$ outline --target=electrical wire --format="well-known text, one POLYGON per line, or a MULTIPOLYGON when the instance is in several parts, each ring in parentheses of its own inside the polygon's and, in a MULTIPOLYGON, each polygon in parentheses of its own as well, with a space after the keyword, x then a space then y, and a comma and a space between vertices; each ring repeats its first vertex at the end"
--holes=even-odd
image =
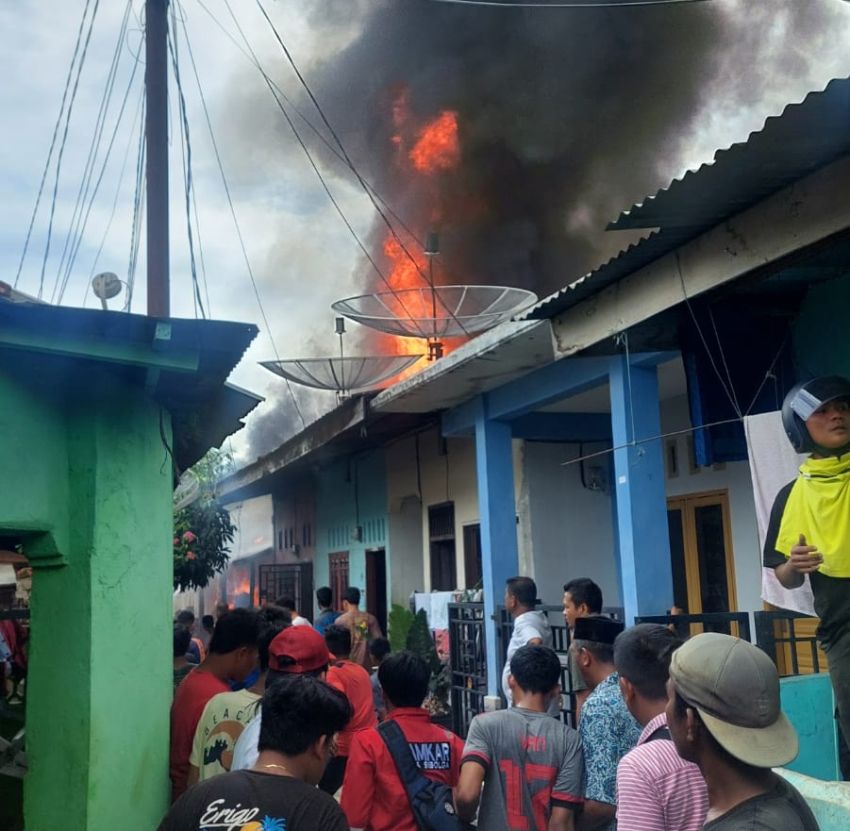
MULTIPOLYGON (((381 268, 372 256, 368 248, 357 233, 352 224, 348 219, 325 179, 304 140, 286 109, 277 98, 270 83, 267 78, 267 85, 276 99, 286 121, 319 181, 326 195, 365 257, 386 286, 396 299, 402 309, 423 337, 428 337, 428 335, 400 297, 381 268)), ((238 30, 252 55, 256 56, 229 3, 225 0, 225 4, 238 30)))
POLYGON ((701 425, 668 432, 640 439, 634 439, 625 443, 561 462, 561 466, 566 466, 610 454, 616 451, 639 446, 648 443, 695 432, 695 431, 723 425, 743 422, 743 416, 725 419, 701 425))
MULTIPOLYGON (((118 70, 130 15, 132 0, 127 0, 116 43, 96 118, 87 156, 70 221, 61 253, 51 299, 52 304, 63 281, 63 272, 67 272, 65 283, 73 267, 73 255, 79 247, 94 197, 89 204, 89 212, 84 213, 86 202, 91 186, 97 160, 106 126, 107 117, 118 74, 118 70), (70 265, 66 262, 66 258, 71 261, 70 265)), ((102 179, 129 94, 131 82, 126 92, 112 135, 108 150, 101 169, 101 174, 95 186, 95 194, 102 179)), ((135 68, 130 78, 135 75, 135 68)))
POLYGON ((67 74, 59 111, 54 127, 46 161, 43 169, 35 203, 25 238, 24 246, 18 266, 13 286, 17 288, 25 259, 27 254, 35 221, 55 148, 65 108, 68 93, 70 89, 72 76, 82 42, 82 36, 91 0, 86 0, 78 31, 74 50, 67 74))
POLYGON ((142 210, 146 191, 145 168, 146 146, 146 130, 145 117, 146 103, 143 97, 141 113, 137 158, 130 245, 130 250, 127 274, 127 290, 124 311, 131 312, 141 235, 142 210))
MULTIPOLYGON (((58 288, 58 295, 56 302, 61 303, 82 244, 84 235, 95 200, 107 169, 135 80, 139 64, 138 53, 135 54, 133 66, 122 100, 116 120, 100 169, 98 176, 91 191, 84 214, 82 210, 82 202, 80 207, 79 221, 66 265, 64 275, 58 288)), ((84 201, 88 191, 88 184, 82 197, 84 201)), ((129 133, 133 135, 135 123, 129 133)), ((94 169, 92 164, 89 182, 94 169)), ((54 295, 58 286, 54 285, 54 295)), ((57 281, 61 277, 57 272, 57 281)), ((101 136, 103 130, 101 126, 101 136)))
POLYGON ((168 44, 169 51, 171 55, 176 87, 178 92, 178 104, 180 117, 181 155, 183 165, 185 209, 190 262, 190 269, 193 286, 193 297, 196 307, 196 315, 199 308, 203 319, 206 315, 198 281, 191 212, 193 186, 191 142, 189 124, 178 59, 178 34, 176 12, 176 4, 172 4, 172 24, 168 44))
MULTIPOLYGON (((343 155, 319 129, 286 94, 280 87, 264 70, 255 53, 247 51, 226 28, 207 5, 201 0, 195 0, 213 22, 240 52, 259 72, 268 85, 272 87, 272 91, 275 98, 280 98, 287 106, 317 137, 334 157, 344 165, 346 169, 350 169, 343 155)), ((363 182, 387 212, 410 237, 413 242, 420 242, 418 235, 371 182, 364 177, 363 182)), ((278 106, 282 107, 281 101, 277 101, 278 106)))
MULTIPOLYGON (((252 268, 236 213, 228 181, 226 176, 211 119, 199 75, 187 29, 184 20, 183 33, 191 65, 197 86, 201 103, 222 182, 245 264, 264 325, 276 359, 280 358, 269 321, 263 305, 257 282, 252 268)), ((287 379, 286 386, 303 430, 306 426, 306 422, 291 384, 287 379)))
POLYGON ((715 338, 729 385, 735 404, 736 412, 741 413, 740 405, 724 350, 716 323, 713 310, 709 305, 708 309, 709 317, 713 330, 715 338))
POLYGON ((99 9, 100 0, 94 0, 94 4, 91 17, 78 64, 68 105, 65 115, 63 132, 58 152, 46 240, 39 281, 38 300, 42 299, 46 266, 48 262, 55 211, 58 197, 58 191, 62 162, 67 139, 70 121, 82 71, 84 65, 92 35, 94 23, 99 9))
POLYGON ((127 143, 118 178, 118 185, 116 189, 109 218, 94 259, 90 269, 82 304, 85 307, 91 286, 91 280, 95 273, 117 210, 117 205, 122 191, 127 164, 129 160, 130 152, 134 144, 139 116, 142 110, 144 98, 144 89, 142 89, 135 110, 134 118, 129 131, 127 143))
MULTIPOLYGON (((315 95, 294 60, 292 55, 260 0, 254 0, 270 27, 295 74, 313 104, 321 119, 334 139, 347 164, 355 176, 375 209, 391 234, 425 283, 431 287, 430 280, 399 236, 394 227, 373 196, 349 155, 338 134, 331 124, 315 95)), ((432 287, 432 294, 465 335, 469 335, 468 330, 440 296, 432 287)), ((398 296, 395 289, 389 288, 408 316, 412 317, 398 296)), ((228 0, 224 0, 226 6, 235 19, 228 0)), ((417 327, 424 338, 428 336, 417 323, 417 327)), ((378 272, 389 286, 389 284, 380 272, 378 272)))
POLYGON ((675 261, 682 290, 685 303, 712 367, 721 385, 729 400, 732 407, 739 419, 743 417, 743 413, 741 412, 736 399, 731 390, 727 386, 725 381, 715 361, 693 308, 685 286, 684 278, 681 265, 679 252, 677 248, 674 252, 675 261))

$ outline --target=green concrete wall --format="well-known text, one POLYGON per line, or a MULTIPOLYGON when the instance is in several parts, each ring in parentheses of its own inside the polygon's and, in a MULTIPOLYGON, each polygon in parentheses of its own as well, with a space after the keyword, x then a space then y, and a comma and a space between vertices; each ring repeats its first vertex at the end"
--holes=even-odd
POLYGON ((103 831, 110 828, 147 831, 157 826, 168 802, 167 765, 171 692, 170 637, 171 606, 172 466, 159 431, 170 441, 170 420, 144 393, 121 382, 114 373, 87 368, 75 395, 61 401, 54 393, 56 364, 18 359, 12 366, 0 354, 0 429, 6 439, 0 444, 0 470, 15 471, 14 487, 0 504, 0 529, 28 535, 27 552, 33 559, 32 634, 27 701, 29 773, 25 781, 26 831, 103 831))

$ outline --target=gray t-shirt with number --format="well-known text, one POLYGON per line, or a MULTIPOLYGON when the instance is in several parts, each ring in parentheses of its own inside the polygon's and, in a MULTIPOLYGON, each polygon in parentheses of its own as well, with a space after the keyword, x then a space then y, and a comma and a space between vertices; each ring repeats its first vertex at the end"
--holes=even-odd
POLYGON ((530 831, 546 831, 552 806, 560 806, 578 809, 582 804, 583 759, 579 737, 576 731, 547 714, 516 707, 511 709, 477 715, 472 721, 464 751, 463 764, 481 764, 486 770, 477 826, 488 831, 508 831, 528 827, 528 818, 534 818, 530 831))

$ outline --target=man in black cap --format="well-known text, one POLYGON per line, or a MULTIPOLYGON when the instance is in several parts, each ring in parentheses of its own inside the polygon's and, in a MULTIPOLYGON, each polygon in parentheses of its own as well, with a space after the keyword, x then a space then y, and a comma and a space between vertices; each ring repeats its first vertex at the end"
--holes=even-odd
POLYGON ((629 711, 620 691, 619 679, 614 663, 614 640, 624 629, 623 624, 602 615, 576 619, 571 647, 576 664, 588 688, 592 690, 583 707, 579 727, 585 761, 586 774, 583 812, 578 823, 579 831, 612 831, 616 826, 616 773, 620 759, 635 746, 641 733, 641 728, 629 711))
POLYGON ((677 751, 682 758, 699 766, 707 785, 709 806, 704 828, 713 831, 818 831, 818 824, 806 802, 795 788, 770 769, 788 765, 797 755, 799 746, 796 731, 781 710, 779 680, 776 667, 764 652, 748 642, 719 633, 704 633, 694 637, 673 653, 668 684, 667 723, 677 751))
POLYGON ((802 586, 808 574, 814 598, 815 610, 821 620, 817 636, 827 654, 840 724, 846 742, 850 745, 850 380, 832 376, 814 379, 791 389, 783 404, 782 417, 786 432, 796 452, 811 454, 801 467, 799 476, 780 491, 774 502, 765 539, 764 566, 771 568, 784 587, 793 589, 802 586))

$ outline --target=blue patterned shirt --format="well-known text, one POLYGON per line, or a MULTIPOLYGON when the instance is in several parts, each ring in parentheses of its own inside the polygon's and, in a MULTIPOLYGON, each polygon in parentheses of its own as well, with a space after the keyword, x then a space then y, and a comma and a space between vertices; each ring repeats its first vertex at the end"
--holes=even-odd
MULTIPOLYGON (((579 729, 584 756, 586 776, 584 799, 616 806, 616 781, 617 767, 621 758, 636 745, 641 733, 641 727, 630 714, 620 691, 618 673, 610 675, 590 693, 580 712, 579 729)), ((616 822, 612 822, 599 831, 607 831, 616 827, 616 822)))

